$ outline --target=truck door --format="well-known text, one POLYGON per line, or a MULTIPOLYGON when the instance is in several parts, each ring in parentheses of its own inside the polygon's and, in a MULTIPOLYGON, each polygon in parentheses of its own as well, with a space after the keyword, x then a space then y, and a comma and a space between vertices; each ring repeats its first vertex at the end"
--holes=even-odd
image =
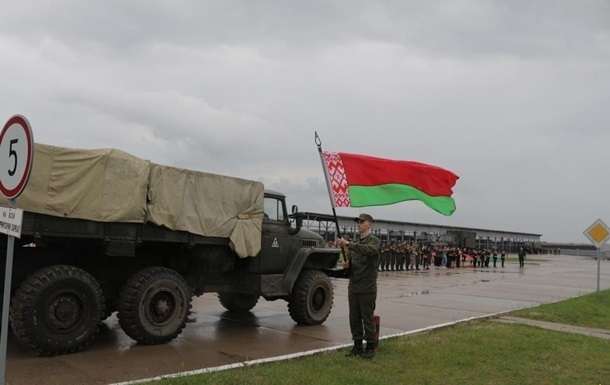
POLYGON ((288 263, 291 251, 290 248, 291 244, 290 227, 284 200, 273 197, 264 197, 264 211, 265 213, 263 222, 261 258, 259 268, 261 273, 279 273, 283 272, 288 263))

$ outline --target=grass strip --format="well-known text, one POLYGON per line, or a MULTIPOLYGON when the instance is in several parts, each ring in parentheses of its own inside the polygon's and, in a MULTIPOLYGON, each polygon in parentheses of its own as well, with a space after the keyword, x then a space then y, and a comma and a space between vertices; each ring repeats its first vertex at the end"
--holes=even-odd
MULTIPOLYGON (((505 324, 487 320, 479 320, 433 331, 380 341, 380 353, 372 360, 344 357, 344 351, 334 351, 293 360, 188 377, 175 378, 154 382, 161 385, 237 385, 314 384, 318 385, 345 384, 366 384, 377 385, 410 384, 529 385, 561 384, 570 385, 592 384, 610 385, 610 341, 582 335, 547 330, 520 324, 505 324)), ((610 329, 610 290, 514 312, 512 316, 591 327, 610 329)))
POLYGON ((526 318, 543 321, 567 324, 577 326, 606 329, 610 330, 610 289, 598 292, 589 294, 579 297, 550 304, 546 304, 533 308, 524 309, 510 313, 511 316, 526 318))

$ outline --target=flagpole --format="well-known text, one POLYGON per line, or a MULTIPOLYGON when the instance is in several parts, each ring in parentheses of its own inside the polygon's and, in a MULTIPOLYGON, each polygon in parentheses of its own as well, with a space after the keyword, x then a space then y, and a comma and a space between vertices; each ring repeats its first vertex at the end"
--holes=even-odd
MULTIPOLYGON (((315 142, 317 146, 321 161, 322 166, 324 173, 326 183, 330 201, 332 209, 334 223, 336 228, 337 235, 338 239, 342 237, 339 225, 335 207, 335 203, 331 189, 330 179, 324 158, 323 152, 321 147, 322 143, 320 138, 315 131, 315 142)), ((344 261, 347 261, 347 251, 343 246, 342 248, 344 257, 344 261)))

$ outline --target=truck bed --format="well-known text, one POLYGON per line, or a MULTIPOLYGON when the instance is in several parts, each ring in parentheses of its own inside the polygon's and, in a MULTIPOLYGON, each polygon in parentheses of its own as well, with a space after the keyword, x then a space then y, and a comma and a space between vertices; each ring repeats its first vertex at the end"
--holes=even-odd
MULTIPOLYGON (((178 239, 182 240, 191 238, 195 242, 208 242, 210 238, 228 238, 232 248, 241 259, 259 254, 263 214, 264 187, 262 182, 156 164, 116 149, 73 149, 46 145, 35 143, 32 171, 27 185, 17 202, 17 206, 27 212, 50 216, 56 219, 42 218, 24 226, 25 231, 66 234, 70 232, 73 237, 106 237, 112 242, 122 239, 135 242, 151 237, 172 241, 178 239), (170 229, 179 233, 174 235, 159 229, 170 229), (193 237, 181 233, 191 233, 193 237)), ((9 206, 8 201, 0 196, 0 205, 9 206)))
POLYGON ((38 243, 43 243, 49 239, 86 239, 102 241, 106 247, 104 254, 112 256, 135 256, 135 247, 140 244, 153 242, 178 243, 191 246, 196 245, 212 245, 229 246, 230 240, 226 237, 215 237, 203 236, 183 231, 176 231, 150 223, 110 223, 71 218, 63 218, 41 214, 24 212, 22 228, 22 239, 20 243, 24 245, 30 243, 34 246, 38 243))

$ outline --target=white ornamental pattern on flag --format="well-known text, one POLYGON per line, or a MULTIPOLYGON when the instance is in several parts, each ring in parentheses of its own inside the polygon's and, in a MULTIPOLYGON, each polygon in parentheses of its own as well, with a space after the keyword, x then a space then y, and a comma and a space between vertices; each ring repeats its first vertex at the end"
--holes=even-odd
POLYGON ((340 155, 336 152, 324 152, 324 157, 328 174, 330 179, 329 182, 331 185, 335 207, 350 207, 351 205, 348 189, 348 183, 344 166, 340 155))

